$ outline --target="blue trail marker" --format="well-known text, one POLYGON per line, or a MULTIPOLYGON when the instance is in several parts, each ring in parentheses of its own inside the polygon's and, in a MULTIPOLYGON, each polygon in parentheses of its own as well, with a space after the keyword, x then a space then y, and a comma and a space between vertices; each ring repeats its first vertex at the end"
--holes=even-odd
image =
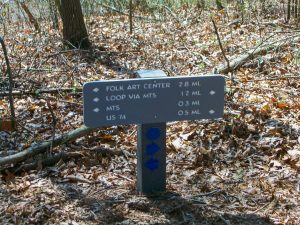
POLYGON ((147 169, 148 169, 152 171, 157 170, 159 167, 159 161, 153 158, 150 158, 146 163, 145 165, 147 169))
POLYGON ((156 144, 154 143, 150 143, 152 144, 148 144, 146 147, 146 151, 149 155, 153 155, 160 150, 162 149, 156 144))
POLYGON ((153 127, 149 129, 148 128, 147 135, 146 133, 148 139, 151 140, 155 140, 159 138, 161 134, 161 130, 159 128, 155 128, 153 127))

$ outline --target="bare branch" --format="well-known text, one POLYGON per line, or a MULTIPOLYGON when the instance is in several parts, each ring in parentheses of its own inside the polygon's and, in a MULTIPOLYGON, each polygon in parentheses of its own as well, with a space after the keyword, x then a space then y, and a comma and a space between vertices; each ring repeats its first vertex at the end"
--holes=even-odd
POLYGON ((223 56, 227 64, 227 67, 229 71, 230 66, 230 62, 225 53, 220 37, 216 24, 213 18, 211 18, 213 25, 215 33, 217 37, 218 43, 221 50, 223 56))
POLYGON ((46 142, 32 144, 31 147, 28 148, 21 152, 8 156, 0 158, 0 166, 2 166, 6 165, 20 162, 27 159, 28 158, 47 151, 51 146, 55 147, 73 140, 88 134, 94 130, 96 129, 85 127, 87 126, 83 126, 79 128, 78 128, 60 136, 56 138, 52 141, 44 141, 46 142))
POLYGON ((12 91, 13 81, 13 79, 10 64, 7 52, 6 46, 2 37, 0 35, 0 40, 4 55, 7 68, 7 72, 9 79, 9 89, 8 93, 10 105, 11 116, 11 120, 13 129, 16 129, 15 122, 15 113, 13 97, 12 91))

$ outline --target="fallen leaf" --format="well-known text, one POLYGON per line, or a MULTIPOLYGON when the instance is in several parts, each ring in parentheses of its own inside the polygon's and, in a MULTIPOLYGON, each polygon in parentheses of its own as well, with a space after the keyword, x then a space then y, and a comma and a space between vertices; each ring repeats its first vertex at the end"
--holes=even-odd
POLYGON ((0 118, 0 131, 11 131, 13 130, 12 121, 10 120, 1 120, 0 118))
POLYGON ((185 134, 181 134, 180 136, 182 139, 188 141, 186 140, 190 140, 196 135, 196 131, 194 130, 190 132, 185 134))
POLYGON ((173 143, 171 143, 173 148, 178 151, 182 148, 182 142, 181 138, 176 138, 176 139, 171 142, 173 143))

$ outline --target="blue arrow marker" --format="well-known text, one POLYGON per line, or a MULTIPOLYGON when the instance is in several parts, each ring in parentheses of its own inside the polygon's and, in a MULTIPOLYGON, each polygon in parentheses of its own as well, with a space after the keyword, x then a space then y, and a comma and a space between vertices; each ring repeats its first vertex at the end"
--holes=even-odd
POLYGON ((154 143, 150 143, 152 144, 148 144, 146 147, 146 150, 148 154, 153 155, 154 154, 160 150, 162 149, 156 144, 154 143))
POLYGON ((159 165, 159 161, 155 159, 152 158, 150 159, 146 162, 146 166, 148 169, 153 171, 154 170, 158 169, 159 165))
POLYGON ((146 135, 149 140, 154 140, 158 139, 161 135, 161 132, 159 128, 150 128, 147 132, 147 133, 146 135))

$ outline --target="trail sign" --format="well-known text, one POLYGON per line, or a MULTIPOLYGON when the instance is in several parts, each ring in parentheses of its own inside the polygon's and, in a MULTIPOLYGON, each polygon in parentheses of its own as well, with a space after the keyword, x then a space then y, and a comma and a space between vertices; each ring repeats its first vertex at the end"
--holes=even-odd
POLYGON ((136 72, 139 79, 102 81, 98 81, 86 83, 83 88, 84 104, 84 122, 87 127, 98 127, 111 125, 132 124, 138 124, 137 140, 137 183, 138 191, 145 194, 149 193, 165 191, 166 183, 166 121, 172 121, 206 119, 220 118, 223 116, 224 100, 224 88, 225 82, 223 77, 217 75, 185 77, 167 77, 163 71, 157 70, 145 70, 136 72))
POLYGON ((140 79, 120 80, 98 81, 90 82, 85 84, 83 89, 84 103, 84 122, 87 127, 97 127, 113 125, 154 123, 172 121, 221 118, 223 116, 224 100, 224 78, 218 75, 210 75, 208 76, 178 77, 144 78, 140 79))

